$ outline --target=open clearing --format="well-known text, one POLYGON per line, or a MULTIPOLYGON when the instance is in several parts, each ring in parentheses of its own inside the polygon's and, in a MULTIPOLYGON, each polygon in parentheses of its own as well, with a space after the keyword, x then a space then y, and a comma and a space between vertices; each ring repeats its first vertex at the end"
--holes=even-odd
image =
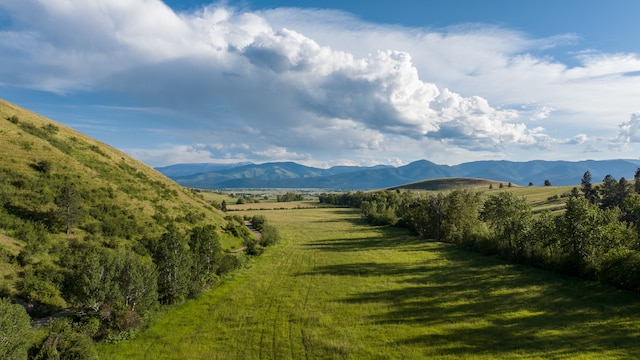
POLYGON ((160 316, 134 340, 114 345, 99 345, 100 357, 111 359, 453 359, 465 358, 482 359, 506 358, 510 359, 589 358, 599 359, 640 358, 640 296, 591 283, 564 277, 472 253, 447 244, 425 241, 393 228, 372 227, 361 222, 357 211, 346 209, 316 208, 261 211, 280 231, 283 241, 252 262, 252 266, 197 300, 188 302, 160 316))

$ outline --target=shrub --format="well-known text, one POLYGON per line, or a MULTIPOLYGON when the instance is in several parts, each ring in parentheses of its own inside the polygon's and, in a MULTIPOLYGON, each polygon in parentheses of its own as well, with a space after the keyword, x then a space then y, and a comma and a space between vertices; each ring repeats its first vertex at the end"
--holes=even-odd
POLYGON ((42 344, 38 352, 32 357, 35 359, 87 359, 85 360, 99 359, 93 341, 87 335, 73 330, 73 325, 69 319, 55 319, 50 323, 49 330, 49 334, 42 344))
POLYGON ((601 265, 598 277, 600 281, 608 283, 617 287, 637 292, 640 292, 640 252, 631 250, 625 250, 623 251, 615 252, 607 255, 605 259, 601 265))
POLYGON ((260 243, 264 246, 271 246, 276 244, 280 239, 280 235, 276 227, 272 225, 267 223, 262 226, 260 243))
POLYGON ((217 275, 223 275, 229 273, 242 267, 243 263, 242 258, 241 260, 241 255, 237 254, 225 254, 221 259, 220 264, 217 270, 217 275))

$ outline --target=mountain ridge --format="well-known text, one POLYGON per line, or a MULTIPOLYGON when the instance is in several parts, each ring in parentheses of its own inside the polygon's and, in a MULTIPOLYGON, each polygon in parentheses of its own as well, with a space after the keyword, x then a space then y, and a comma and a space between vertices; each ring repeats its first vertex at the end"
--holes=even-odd
MULTIPOLYGON (((370 167, 348 166, 339 166, 326 169, 310 167, 293 162, 273 162, 258 164, 245 164, 235 167, 231 166, 218 171, 205 171, 173 177, 170 172, 165 172, 166 167, 155 168, 182 185, 187 187, 211 189, 232 188, 314 188, 338 190, 367 190, 387 188, 424 180, 444 178, 482 178, 525 186, 531 184, 542 186, 547 179, 553 185, 579 185, 584 172, 590 171, 593 182, 598 182, 607 175, 631 179, 640 164, 640 160, 632 159, 588 160, 577 161, 555 160, 534 160, 521 162, 504 160, 485 160, 462 163, 457 165, 444 165, 421 159, 402 166, 380 165, 370 167)), ((207 164, 190 164, 195 171, 206 168, 207 164)))

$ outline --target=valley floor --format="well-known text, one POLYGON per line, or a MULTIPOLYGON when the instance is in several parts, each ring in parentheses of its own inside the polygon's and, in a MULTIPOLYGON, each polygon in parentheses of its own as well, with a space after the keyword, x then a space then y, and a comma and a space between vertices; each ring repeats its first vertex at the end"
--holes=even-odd
POLYGON ((197 300, 189 302, 159 317, 134 340, 114 345, 100 344, 101 357, 111 359, 470 359, 640 358, 640 296, 591 283, 563 277, 472 253, 447 244, 425 241, 398 229, 369 226, 361 222, 358 212, 348 209, 317 208, 261 211, 279 230, 283 241, 254 260, 252 266, 197 300))

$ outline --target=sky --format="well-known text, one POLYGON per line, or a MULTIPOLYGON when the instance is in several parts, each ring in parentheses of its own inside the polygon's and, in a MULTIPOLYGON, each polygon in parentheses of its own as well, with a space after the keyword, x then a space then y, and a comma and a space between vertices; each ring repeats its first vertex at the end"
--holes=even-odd
POLYGON ((422 159, 450 165, 479 160, 534 160, 637 159, 640 155, 640 29, 637 21, 639 0, 484 0, 307 1, 275 0, 208 1, 199 0, 0 0, 0 97, 73 128, 117 148, 154 167, 183 163, 216 163, 292 161, 315 167, 388 164, 398 166, 422 159))

